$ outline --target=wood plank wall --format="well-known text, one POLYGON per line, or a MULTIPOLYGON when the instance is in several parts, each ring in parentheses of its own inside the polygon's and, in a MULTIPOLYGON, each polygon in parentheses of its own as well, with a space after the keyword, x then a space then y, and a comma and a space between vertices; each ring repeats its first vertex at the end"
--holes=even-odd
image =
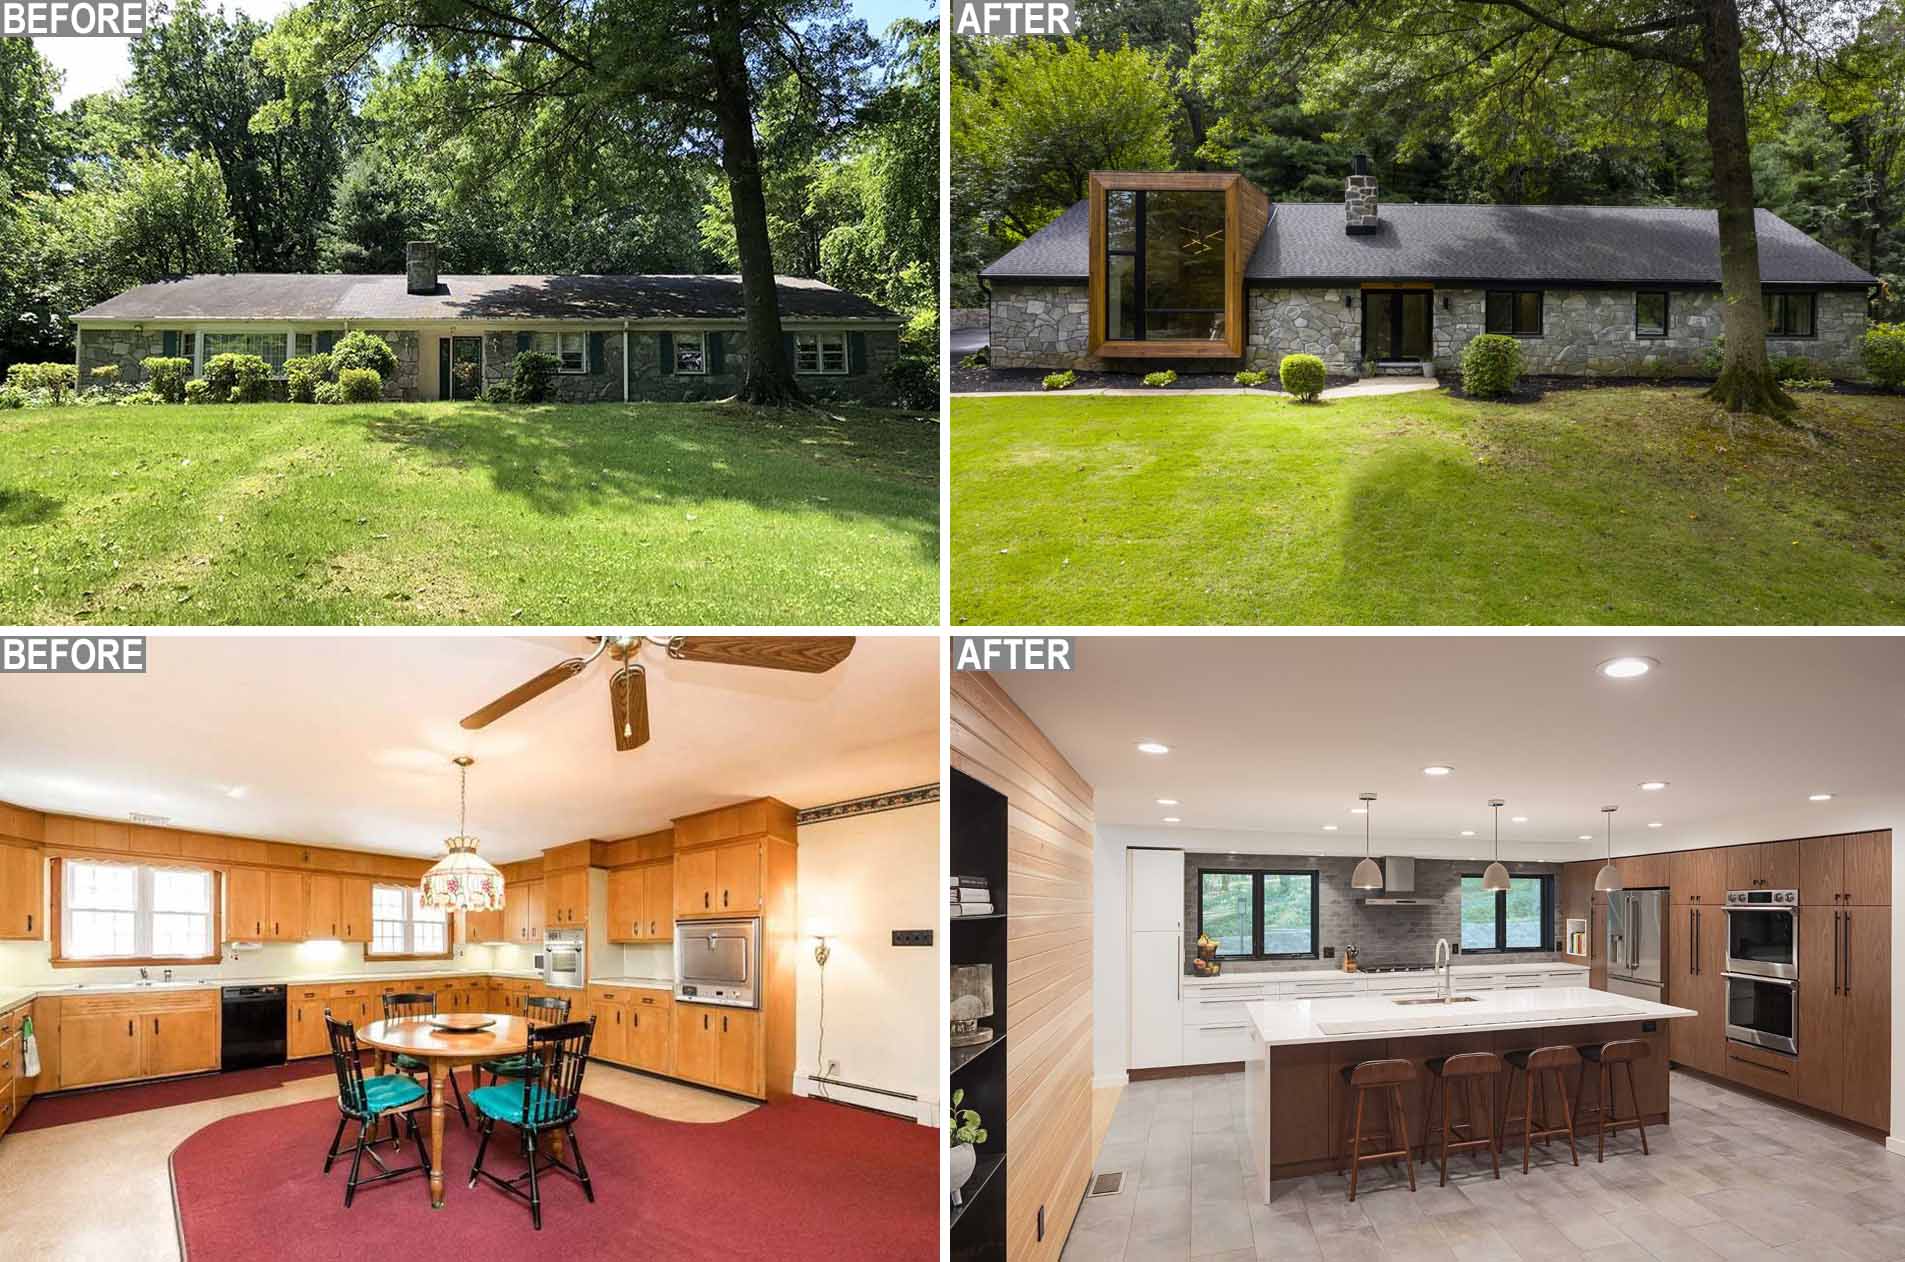
POLYGON ((1057 1260, 1089 1179, 1091 1158, 1093 791, 989 674, 955 671, 951 688, 950 764, 1005 794, 1008 800, 1007 1097, 1007 1262, 1057 1260), (1041 1207, 1044 1235, 1037 1234, 1041 1207))

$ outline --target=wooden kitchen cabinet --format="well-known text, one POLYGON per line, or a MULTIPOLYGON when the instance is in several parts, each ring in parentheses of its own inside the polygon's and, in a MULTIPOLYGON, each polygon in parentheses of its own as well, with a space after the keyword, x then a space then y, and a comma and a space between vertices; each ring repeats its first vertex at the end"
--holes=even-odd
POLYGON ((760 913, 762 848, 760 842, 748 841, 676 853, 673 906, 678 917, 750 916, 760 913))
POLYGON ((1589 943, 1589 983, 1591 988, 1605 990, 1607 970, 1606 949, 1606 929, 1607 907, 1603 903, 1594 905, 1591 909, 1589 943))
POLYGON ((289 1007, 287 1025, 287 1058, 294 1059, 326 1054, 328 1050, 328 1038, 323 1016, 327 1001, 322 999, 293 1000, 289 1007))
POLYGON ((1662 1023, 1668 1031, 1670 1059, 1691 1068, 1719 1076, 1725 1073, 1724 955, 1725 951, 1724 908, 1679 903, 1668 910, 1670 947, 1667 962, 1666 1003, 1698 1011, 1699 1016, 1662 1023))
POLYGON ((669 1005, 652 1000, 638 1000, 629 1006, 630 1029, 627 1041, 627 1063, 655 1073, 670 1074, 675 1071, 671 1051, 671 1026, 669 1005))
POLYGON ((721 1010, 700 1004, 678 1004, 673 1007, 674 1059, 676 1077, 713 1086, 718 1076, 720 1034, 718 1020, 721 1010))
POLYGON ((1841 989, 1842 963, 1840 957, 1844 913, 1828 906, 1802 911, 1798 919, 1800 975, 1798 990, 1797 1042, 1804 1055, 1795 1075, 1795 1099, 1808 1106, 1836 1114, 1842 1107, 1844 1072, 1843 1042, 1845 1009, 1841 989))
POLYGON ((270 922, 269 874, 260 868, 232 868, 226 874, 227 910, 225 933, 226 941, 262 941, 268 936, 266 932, 270 922))
POLYGON ((1772 889, 1799 889, 1801 881, 1801 863, 1800 844, 1796 841, 1781 841, 1730 847, 1726 848, 1727 890, 1772 889))
POLYGON ((342 885, 339 876, 324 874, 311 874, 303 878, 305 896, 302 923, 305 928, 304 936, 311 939, 339 939, 342 932, 342 885))
POLYGON ((542 884, 545 901, 546 920, 549 927, 564 928, 584 925, 587 921, 588 903, 588 869, 573 869, 548 875, 542 884))
POLYGON ((513 905, 520 896, 519 891, 506 886, 505 895, 505 907, 490 911, 465 913, 465 940, 471 943, 513 941, 516 937, 512 915, 513 905))
POLYGON ((591 1053, 594 1057, 620 1064, 628 1063, 628 1037, 631 1023, 628 1007, 625 1003, 605 1000, 591 1000, 590 1010, 596 1021, 591 1053))
POLYGON ((1843 1100, 1840 1116, 1869 1127, 1889 1131, 1890 1117, 1889 1097, 1892 1048, 1890 1040, 1891 970, 1891 925, 1888 911, 1855 907, 1844 912, 1841 982, 1844 1022, 1841 1037, 1844 1061, 1843 1100))
POLYGON ((717 885, 717 868, 715 847, 678 852, 674 859, 673 898, 676 917, 694 917, 720 913, 716 899, 717 885))
POLYGON ((609 871, 607 879, 607 912, 606 939, 611 942, 634 942, 644 940, 646 923, 646 883, 648 868, 622 868, 609 871))
POLYGON ((93 1001, 68 1000, 64 1006, 60 1035, 61 1088, 69 1088, 139 1078, 141 1058, 137 1015, 118 1006, 101 1011, 88 1007, 93 1001))
POLYGON ((1666 853, 1620 856, 1614 862, 1625 889, 1646 889, 1667 887, 1670 883, 1671 861, 1666 853))
POLYGON ((756 1095, 761 1093, 762 1064, 760 1034, 760 1013, 750 1010, 724 1010, 719 1017, 720 1033, 717 1051, 717 1070, 716 1085, 731 1092, 756 1095))
POLYGON ((214 990, 196 994, 124 995, 64 999, 59 1034, 59 1087, 68 1088, 218 1069, 220 1056, 218 995, 214 990))
POLYGON ((150 1011, 141 1016, 142 1068, 144 1076, 151 1077, 216 1070, 220 1067, 220 1014, 217 1007, 202 1002, 150 1011))
POLYGON ((513 912, 511 939, 521 942, 541 943, 546 923, 545 913, 544 883, 540 881, 519 882, 506 888, 506 910, 513 912))
POLYGON ((345 941, 369 943, 372 936, 372 883, 368 877, 342 877, 340 890, 341 906, 338 938, 345 941))
POLYGON ((44 855, 40 849, 0 843, 0 939, 37 940, 45 936, 44 913, 44 855))
POLYGON ((1885 907, 1890 905, 1892 834, 1890 829, 1846 835, 1843 852, 1845 903, 1851 906, 1885 907))
POLYGON ((1674 852, 1669 857, 1670 864, 1669 881, 1671 890, 1670 901, 1674 904, 1722 907, 1727 886, 1727 848, 1714 848, 1674 852))
POLYGON ((645 868, 643 907, 644 918, 642 939, 649 941, 672 941, 674 914, 674 871, 672 863, 663 863, 645 868))
POLYGON ((267 940, 284 941, 298 941, 304 938, 305 877, 298 873, 273 870, 267 875, 268 909, 264 936, 267 940))

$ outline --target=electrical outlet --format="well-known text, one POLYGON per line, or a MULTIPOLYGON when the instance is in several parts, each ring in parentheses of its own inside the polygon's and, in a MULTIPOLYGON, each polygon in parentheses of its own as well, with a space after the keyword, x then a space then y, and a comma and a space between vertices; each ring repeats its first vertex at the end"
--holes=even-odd
POLYGON ((1326 945, 1323 949, 1323 958, 1334 958, 1335 954, 1335 946, 1326 945))
POLYGON ((892 934, 892 946, 923 946, 930 947, 933 943, 933 930, 894 930, 892 934))
POLYGON ((836 1059, 829 1059, 826 1067, 825 1076, 831 1079, 839 1077, 839 1066, 840 1062, 836 1059))

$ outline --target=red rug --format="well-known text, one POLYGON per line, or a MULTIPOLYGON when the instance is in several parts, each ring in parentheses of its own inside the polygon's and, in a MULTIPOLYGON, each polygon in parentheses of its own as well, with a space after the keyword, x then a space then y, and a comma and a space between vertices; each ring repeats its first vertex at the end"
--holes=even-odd
MULTIPOLYGON (((170 1168, 186 1262, 228 1259, 325 1259, 355 1256, 368 1240, 427 1241, 432 1256, 475 1259, 531 1247, 564 1258, 840 1260, 928 1261, 939 1257, 939 1136, 935 1130, 841 1105, 801 1099, 769 1105, 722 1124, 675 1123, 587 1097, 577 1132, 597 1198, 590 1205, 575 1179, 557 1170, 541 1178, 544 1229, 533 1231, 527 1205, 488 1184, 467 1187, 476 1134, 453 1119, 444 1136, 445 1206, 433 1213, 423 1174, 361 1188, 350 1211, 342 1206, 348 1161, 322 1175, 323 1154, 338 1121, 332 1101, 314 1101, 222 1119, 196 1132, 173 1151, 170 1168)), ((523 1170, 509 1129, 499 1124, 485 1166, 507 1178, 523 1170)), ((407 1139, 392 1164, 414 1164, 416 1154, 407 1139)))
POLYGON ((273 1066, 33 1098, 11 1129, 15 1133, 270 1089, 289 1082, 334 1072, 328 1056, 273 1066))

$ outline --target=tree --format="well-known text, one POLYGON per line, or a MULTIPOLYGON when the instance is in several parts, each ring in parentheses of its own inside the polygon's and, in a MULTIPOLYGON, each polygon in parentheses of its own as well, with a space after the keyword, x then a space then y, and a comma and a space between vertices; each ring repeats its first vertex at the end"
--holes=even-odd
POLYGON ((261 46, 266 62, 287 81, 282 106, 263 115, 263 126, 282 126, 287 112, 393 49, 415 67, 406 98, 418 111, 407 121, 443 144, 467 181, 499 174, 520 189, 532 181, 548 195, 587 205, 603 164, 647 164, 656 173, 701 156, 718 158, 729 187, 750 350, 740 399, 764 405, 802 399, 782 339, 754 106, 759 85, 785 74, 795 76, 817 119, 849 119, 858 89, 857 71, 871 47, 862 22, 848 20, 842 0, 499 0, 478 7, 442 5, 431 0, 339 0, 290 12, 261 46))
POLYGON ((1409 124, 1416 140, 1453 122, 1455 137, 1469 150, 1541 160, 1579 144, 1637 140, 1669 120, 1697 116, 1703 123, 1718 219, 1726 360, 1710 396, 1730 410, 1784 414, 1794 405, 1774 379, 1767 362, 1754 213, 1743 46, 1760 72, 1790 73, 1848 37, 1863 0, 1746 0, 1743 13, 1740 0, 1599 0, 1588 7, 1563 0, 1407 0, 1375 7, 1348 0, 1210 0, 1199 30, 1205 41, 1196 67, 1208 84, 1235 83, 1259 76, 1295 83, 1327 105, 1353 92, 1407 99, 1418 111, 1409 124))
POLYGON ((1182 127, 1173 164, 1180 168, 1205 165, 1209 158, 1203 148, 1215 122, 1213 107, 1187 66, 1197 45, 1196 24, 1203 0, 1079 0, 1077 11, 1079 38, 1097 51, 1114 51, 1124 45, 1153 53, 1168 67, 1173 94, 1181 112, 1182 127))
POLYGON ((28 39, 0 39, 0 190, 22 193, 41 192, 50 188, 64 152, 63 123, 53 106, 61 80, 60 73, 28 39))

